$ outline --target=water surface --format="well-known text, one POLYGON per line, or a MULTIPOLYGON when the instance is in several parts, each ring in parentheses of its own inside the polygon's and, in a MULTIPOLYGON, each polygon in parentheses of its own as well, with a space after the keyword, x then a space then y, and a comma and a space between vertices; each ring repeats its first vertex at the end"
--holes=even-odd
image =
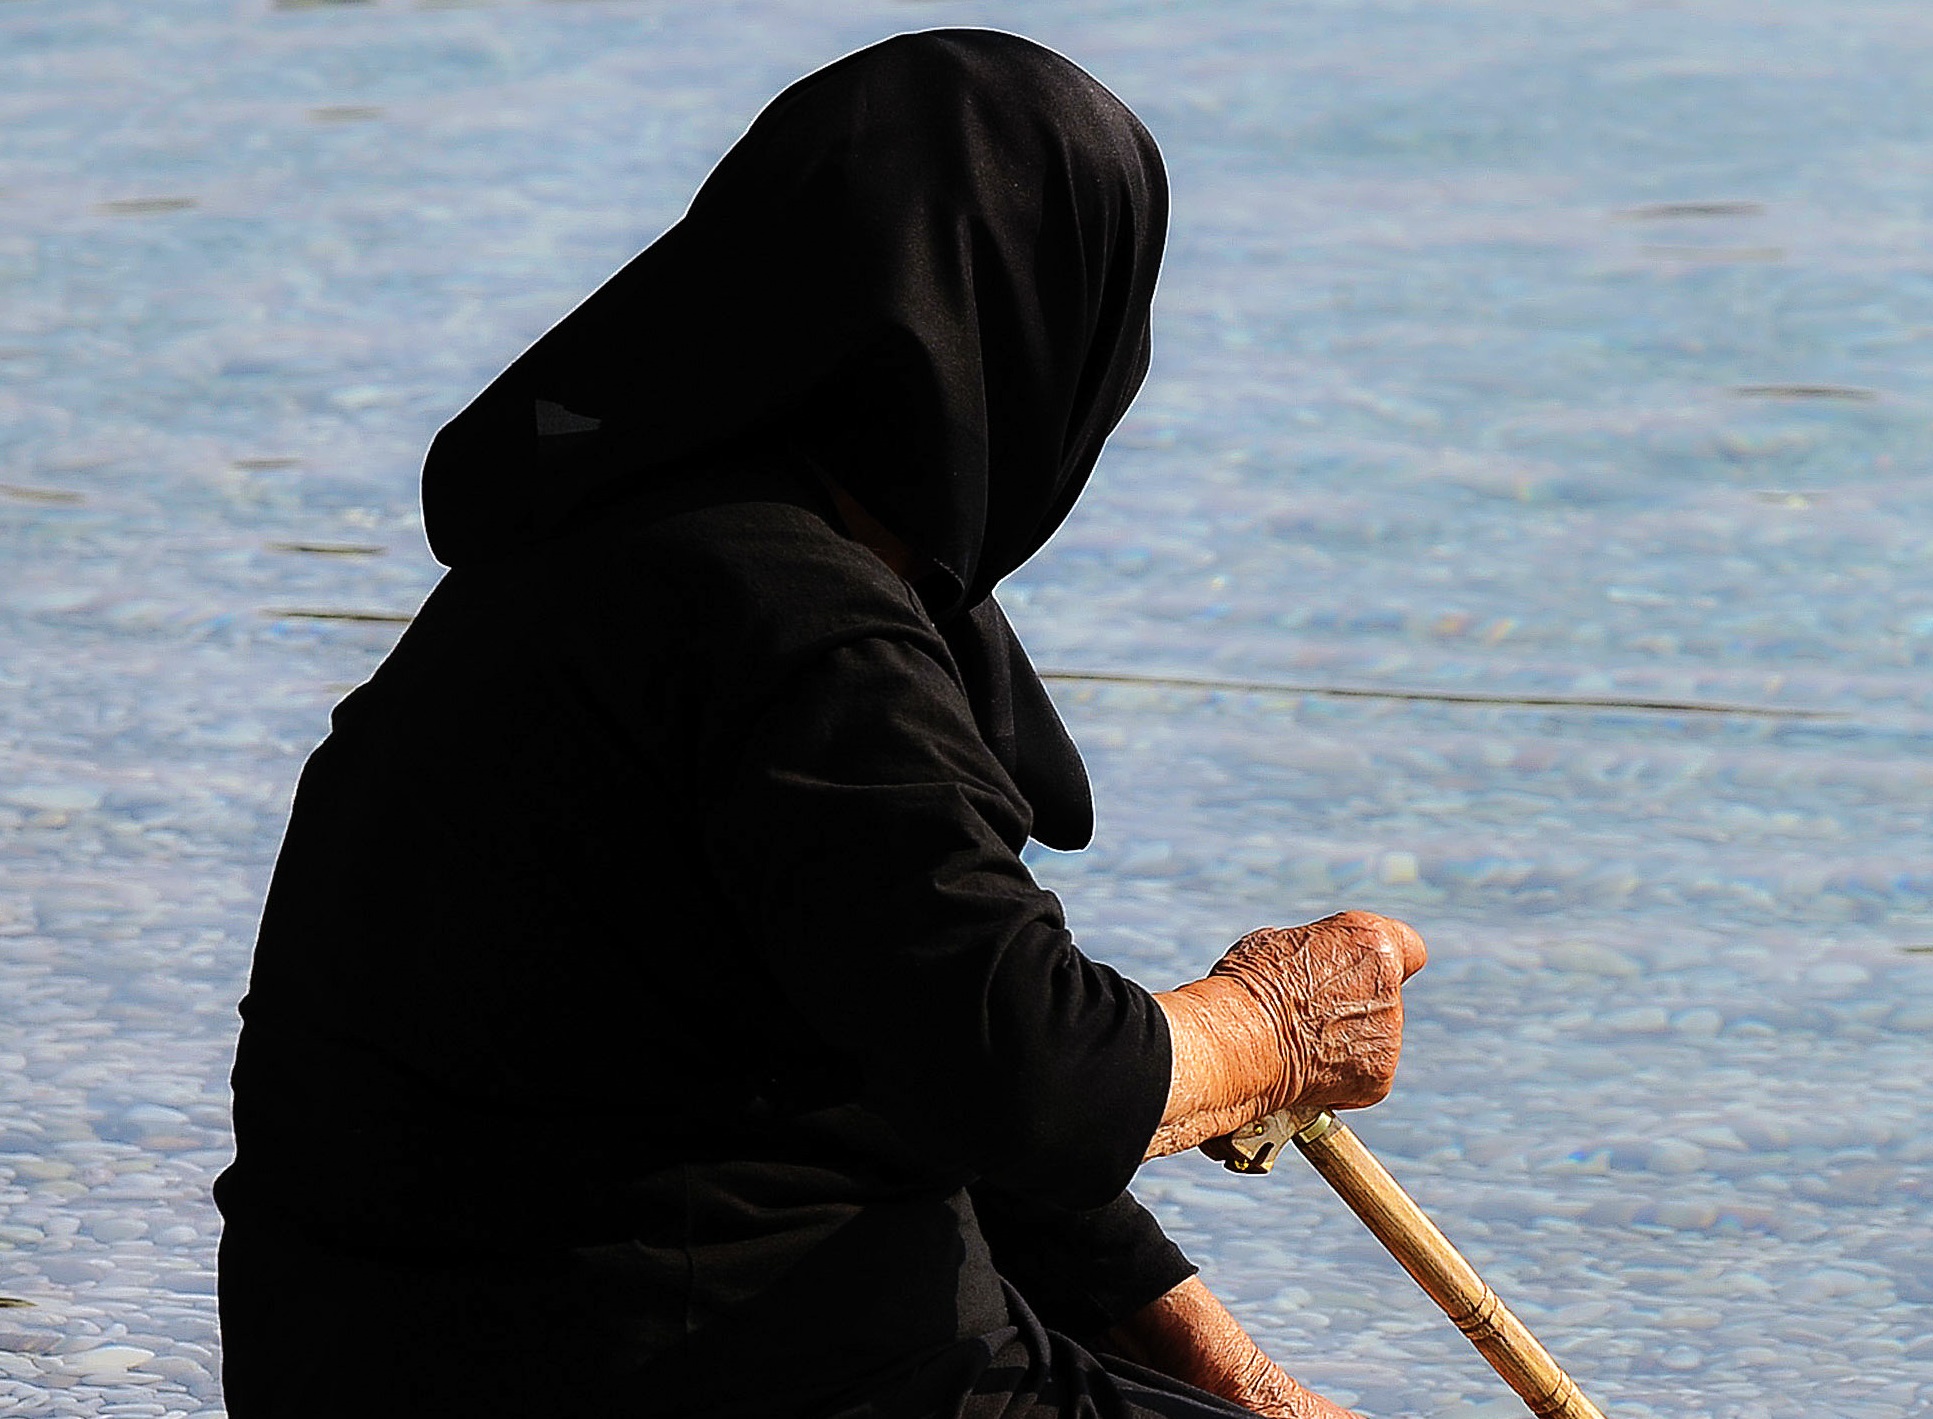
MULTIPOLYGON (((1249 927, 1360 905, 1406 915, 1431 938, 1397 1093, 1358 1127, 1612 1415, 1911 1416, 1933 1409, 1933 865, 1926 848, 1933 630, 1933 286, 1926 259, 1933 21, 1915 4, 1447 0, 1443 3, 718 3, 126 3, 6 0, 0 20, 0 1293, 39 1304, 0 1312, 0 1414, 217 1415, 212 1177, 228 1157, 225 1074, 254 921, 300 761, 436 579, 416 518, 415 471, 430 433, 513 354, 665 225, 764 98, 808 68, 901 27, 958 23, 1022 28, 1090 66, 1143 114, 1169 154, 1177 200, 1154 372, 1072 524, 1009 588, 1008 605, 1043 665, 1091 676, 1057 685, 1097 779, 1102 827, 1090 853, 1039 858, 1089 947, 1157 988, 1191 976, 1249 927)), ((1505 1416, 1516 1403, 1305 1168, 1240 1180, 1189 1157, 1151 1166, 1142 1189, 1256 1334, 1299 1375, 1373 1415, 1505 1416)), ((506 1164, 541 1171, 540 1137, 506 1164)))

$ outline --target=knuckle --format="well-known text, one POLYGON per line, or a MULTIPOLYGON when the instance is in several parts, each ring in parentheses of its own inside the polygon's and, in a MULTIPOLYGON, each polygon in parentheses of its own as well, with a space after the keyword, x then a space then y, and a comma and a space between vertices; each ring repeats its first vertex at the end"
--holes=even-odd
POLYGON ((1279 954, 1291 945, 1293 938, 1293 929, 1270 926, 1259 928, 1248 933, 1239 939, 1233 949, 1253 953, 1268 953, 1279 954))

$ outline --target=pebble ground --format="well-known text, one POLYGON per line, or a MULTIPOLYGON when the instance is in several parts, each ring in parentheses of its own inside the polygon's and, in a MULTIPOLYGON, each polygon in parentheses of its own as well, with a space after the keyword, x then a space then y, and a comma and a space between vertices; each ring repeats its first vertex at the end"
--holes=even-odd
MULTIPOLYGON (((258 908, 299 764, 434 581, 413 491, 427 438, 508 358, 665 225, 766 96, 838 53, 904 27, 976 23, 1024 30, 1081 60, 1141 112, 1169 154, 1176 204, 1155 371, 1072 524, 1006 596, 1040 663, 1071 675, 1056 686, 1095 772, 1102 827, 1091 852, 1037 860, 1091 950, 1157 988, 1194 974, 1246 928, 1360 905, 1406 916, 1431 939, 1396 1095, 1357 1127, 1612 1416, 1901 1419, 1933 1412, 1933 885, 1925 828, 1933 746, 1933 284, 1926 259, 1933 118, 1933 18, 1911 0, 1502 0, 1020 4, 1018 0, 501 3, 11 0, 0 6, 0 1172, 0 1294, 35 1304, 0 1310, 0 1414, 217 1419, 214 1176, 228 1157, 225 1073, 258 908)), ((1149 1167, 1141 1190, 1261 1339, 1301 1377, 1371 1415, 1485 1419, 1521 1412, 1470 1351, 1299 1162, 1257 1181, 1184 1157, 1149 1167)), ((505 1164, 542 1171, 542 1137, 505 1164)))

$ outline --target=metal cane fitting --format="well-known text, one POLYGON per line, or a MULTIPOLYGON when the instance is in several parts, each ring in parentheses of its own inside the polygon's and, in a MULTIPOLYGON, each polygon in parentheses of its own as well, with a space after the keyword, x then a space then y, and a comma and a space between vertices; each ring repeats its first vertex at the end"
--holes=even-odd
POLYGON ((1326 1110, 1319 1111, 1312 1116, 1302 1117, 1297 1111, 1283 1110, 1268 1116, 1228 1136, 1227 1146, 1233 1156, 1223 1161, 1229 1171, 1246 1174, 1265 1174, 1271 1170, 1278 1155, 1288 1143, 1308 1144, 1337 1125, 1333 1114, 1326 1110))

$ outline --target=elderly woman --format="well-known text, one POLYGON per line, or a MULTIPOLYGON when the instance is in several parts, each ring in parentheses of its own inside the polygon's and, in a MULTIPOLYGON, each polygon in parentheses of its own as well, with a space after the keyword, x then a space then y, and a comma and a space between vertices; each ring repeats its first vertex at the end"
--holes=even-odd
POLYGON ((1092 833, 1084 768, 991 593, 1063 520, 1144 374, 1167 193, 1155 144, 1117 99, 1068 61, 1014 36, 959 30, 902 37, 850 56, 782 93, 724 159, 684 219, 518 360, 434 442, 424 475, 425 524, 448 573, 375 676, 343 702, 303 775, 263 920, 234 1075, 238 1159, 219 1184, 227 1393, 232 1416, 895 1415, 1338 1415, 1261 1355, 1125 1188, 1143 1159, 1205 1143, 1286 1104, 1365 1105, 1387 1092, 1401 1036, 1400 985, 1423 951, 1406 926, 1359 912, 1244 938, 1203 979, 1156 996, 1082 954, 1018 854, 1028 838, 1076 848, 1092 833))

